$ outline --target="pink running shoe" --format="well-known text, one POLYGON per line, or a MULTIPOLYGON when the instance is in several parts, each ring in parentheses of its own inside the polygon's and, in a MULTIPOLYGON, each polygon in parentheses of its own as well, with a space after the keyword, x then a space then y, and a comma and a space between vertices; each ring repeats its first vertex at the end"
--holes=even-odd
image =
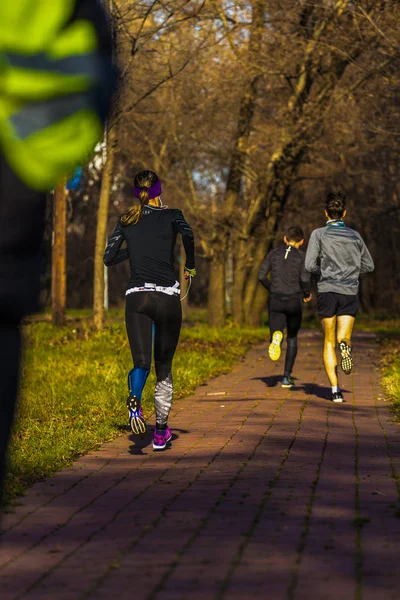
POLYGON ((154 429, 153 450, 165 450, 167 443, 171 441, 172 437, 172 433, 168 425, 165 430, 160 430, 154 429))

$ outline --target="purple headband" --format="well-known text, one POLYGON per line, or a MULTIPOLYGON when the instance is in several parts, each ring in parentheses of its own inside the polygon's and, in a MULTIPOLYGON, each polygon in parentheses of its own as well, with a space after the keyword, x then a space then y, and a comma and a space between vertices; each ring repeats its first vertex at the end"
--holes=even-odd
POLYGON ((147 191, 149 200, 155 198, 161 194, 161 182, 159 178, 156 183, 152 186, 149 188, 140 188, 134 185, 133 192, 134 196, 139 199, 141 191, 147 191))

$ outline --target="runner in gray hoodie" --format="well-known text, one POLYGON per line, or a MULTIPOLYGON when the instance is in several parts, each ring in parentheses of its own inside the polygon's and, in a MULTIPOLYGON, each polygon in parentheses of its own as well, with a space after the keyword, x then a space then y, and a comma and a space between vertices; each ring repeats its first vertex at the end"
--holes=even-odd
POLYGON ((336 349, 337 342, 341 355, 341 367, 345 374, 350 374, 353 366, 351 339, 355 318, 358 308, 359 274, 374 271, 374 264, 370 254, 361 236, 355 231, 346 226, 343 220, 346 215, 346 195, 333 192, 328 194, 325 205, 326 226, 313 231, 310 237, 305 260, 305 267, 309 272, 319 276, 318 287, 318 315, 321 321, 325 336, 323 357, 325 369, 332 388, 332 401, 343 402, 343 397, 338 383, 336 349))

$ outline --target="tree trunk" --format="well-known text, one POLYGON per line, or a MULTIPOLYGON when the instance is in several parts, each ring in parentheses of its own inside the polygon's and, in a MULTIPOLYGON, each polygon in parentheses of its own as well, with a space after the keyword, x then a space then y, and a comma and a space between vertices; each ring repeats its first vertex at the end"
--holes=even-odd
MULTIPOLYGON (((248 144, 252 126, 258 89, 258 83, 262 73, 258 63, 258 59, 262 42, 265 23, 265 14, 266 0, 256 0, 252 5, 252 17, 249 29, 249 38, 246 61, 247 80, 244 86, 239 105, 239 113, 237 119, 236 132, 231 153, 225 195, 223 200, 220 221, 215 225, 218 232, 219 245, 222 249, 224 263, 221 262, 222 257, 215 258, 215 250, 210 265, 210 278, 208 302, 209 313, 208 318, 210 325, 221 326, 225 324, 226 313, 225 296, 225 257, 228 251, 232 225, 235 220, 234 216, 235 208, 239 203, 244 174, 248 157, 248 144)), ((240 311, 233 319, 240 324, 243 320, 240 301, 235 301, 235 293, 232 289, 232 312, 240 311)))
POLYGON ((253 315, 256 305, 259 306, 264 302, 264 306, 267 296, 267 292, 263 286, 258 282, 258 275, 264 258, 266 254, 271 248, 273 236, 272 232, 265 232, 265 234, 258 244, 253 254, 254 257, 252 265, 248 275, 246 287, 244 293, 244 298, 243 302, 244 306, 245 323, 249 325, 255 321, 258 321, 262 318, 258 315, 253 315), (259 301, 255 299, 259 297, 259 301))
MULTIPOLYGON (((255 241, 254 246, 251 250, 252 262, 246 277, 246 282, 243 294, 243 304, 244 320, 246 324, 258 324, 261 320, 261 315, 266 297, 258 281, 258 273, 265 255, 270 249, 283 215, 290 189, 292 180, 298 169, 303 151, 301 144, 290 158, 289 164, 281 163, 280 168, 278 163, 266 182, 264 196, 265 197, 263 211, 252 218, 251 224, 255 241)), ((251 230, 248 223, 243 230, 242 238, 251 230)), ((276 156, 283 156, 285 153, 284 149, 280 149, 276 156)))
POLYGON ((241 239, 236 246, 234 265, 234 275, 232 291, 232 315, 233 321, 237 326, 241 327, 244 322, 243 297, 247 276, 248 244, 241 239))
POLYGON ((262 323, 262 316, 267 304, 268 295, 267 291, 260 283, 256 290, 251 307, 249 311, 246 316, 246 325, 253 327, 260 327, 262 323))
POLYGON ((63 178, 55 187, 53 203, 53 229, 52 252, 52 321, 54 325, 59 326, 64 325, 66 320, 66 214, 67 210, 66 203, 67 196, 66 185, 66 178, 63 178))
POLYGON ((256 0, 252 5, 252 16, 249 28, 249 38, 246 61, 246 68, 248 75, 247 81, 243 88, 242 96, 240 102, 236 133, 232 150, 223 208, 224 219, 228 226, 232 226, 232 217, 240 195, 244 173, 248 157, 248 145, 252 127, 258 91, 258 85, 262 72, 259 65, 259 56, 261 48, 265 23, 266 0, 256 0))
POLYGON ((229 245, 227 253, 226 267, 225 280, 225 297, 227 314, 230 315, 232 314, 232 299, 233 289, 234 273, 234 269, 233 254, 230 245, 229 245))
POLYGON ((208 322, 211 327, 224 327, 226 319, 225 294, 225 257, 223 253, 219 253, 218 256, 213 256, 210 261, 210 268, 208 292, 208 322))
POLYGON ((109 205, 111 189, 113 178, 113 168, 116 138, 115 129, 113 128, 109 130, 107 144, 107 156, 103 172, 99 204, 97 215, 97 222, 94 263, 94 292, 93 315, 95 328, 100 331, 103 328, 104 316, 104 266, 103 259, 105 247, 107 231, 109 205))

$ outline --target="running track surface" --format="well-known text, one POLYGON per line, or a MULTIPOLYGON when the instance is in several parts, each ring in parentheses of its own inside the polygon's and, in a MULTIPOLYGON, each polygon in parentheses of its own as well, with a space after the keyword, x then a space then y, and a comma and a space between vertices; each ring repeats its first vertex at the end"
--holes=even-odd
MULTIPOLYGON (((354 337, 356 368, 350 377, 341 377, 347 403, 339 406, 328 401, 328 391, 321 361, 322 339, 320 333, 303 332, 296 369, 296 387, 290 391, 281 388, 279 380, 283 362, 271 363, 267 357, 267 344, 255 348, 228 374, 214 379, 187 398, 175 403, 170 421, 175 437, 170 450, 154 454, 150 445, 135 446, 128 433, 79 459, 72 467, 31 488, 14 514, 4 516, 1 554, 0 585, 2 600, 18 599, 41 600, 209 599, 384 600, 399 600, 400 512, 399 496, 400 448, 399 427, 393 424, 380 390, 375 336, 360 334, 354 337)), ((125 420, 124 403, 121 399, 121 423, 125 420)))

